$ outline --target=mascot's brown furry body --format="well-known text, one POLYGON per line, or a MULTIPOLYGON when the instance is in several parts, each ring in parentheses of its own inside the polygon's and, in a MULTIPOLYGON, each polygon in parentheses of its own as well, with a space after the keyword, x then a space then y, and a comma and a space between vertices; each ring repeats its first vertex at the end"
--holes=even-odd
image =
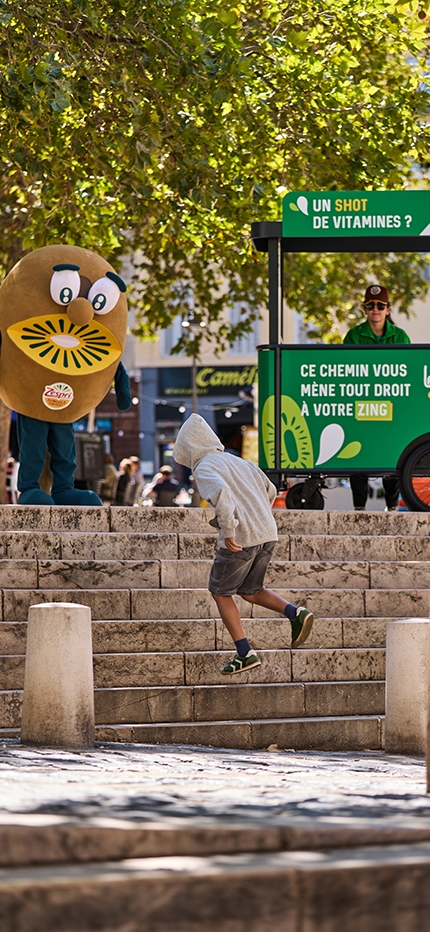
POLYGON ((17 425, 20 448, 20 466, 18 483, 20 504, 102 504, 95 492, 74 489, 73 480, 76 464, 73 422, 85 415, 103 399, 114 379, 119 407, 124 410, 130 403, 129 381, 120 360, 125 344, 127 324, 127 307, 125 285, 106 260, 83 248, 59 245, 43 247, 25 256, 10 272, 0 288, 0 396, 6 404, 17 412, 17 425), (50 454, 50 466, 53 476, 51 496, 40 490, 39 481, 47 448, 50 454))

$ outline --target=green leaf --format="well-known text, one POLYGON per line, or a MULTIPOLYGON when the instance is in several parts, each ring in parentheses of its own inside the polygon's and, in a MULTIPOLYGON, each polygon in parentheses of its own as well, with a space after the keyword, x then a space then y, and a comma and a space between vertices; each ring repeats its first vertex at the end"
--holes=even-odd
POLYGON ((359 441, 355 441, 350 443, 342 450, 338 454, 337 458, 346 459, 350 459, 358 455, 361 449, 362 445, 359 441))
POLYGON ((299 212, 299 209, 296 204, 295 204, 291 202, 289 204, 289 208, 294 211, 299 212))
POLYGON ((221 23, 226 26, 230 26, 238 22, 238 15, 236 11, 232 10, 230 11, 222 10, 216 15, 221 23))

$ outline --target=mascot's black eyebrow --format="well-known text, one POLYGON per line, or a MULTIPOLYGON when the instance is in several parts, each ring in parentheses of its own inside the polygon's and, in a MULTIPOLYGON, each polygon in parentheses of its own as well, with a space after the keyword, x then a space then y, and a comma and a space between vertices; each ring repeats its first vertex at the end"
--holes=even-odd
MULTIPOLYGON (((113 272, 107 270, 106 277, 113 281, 118 287, 121 292, 125 293, 126 289, 126 285, 119 275, 113 272)), ((53 271, 62 271, 64 270, 79 271, 80 267, 76 265, 72 264, 68 264, 64 263, 53 266, 53 271)))
POLYGON ((66 263, 62 264, 58 264, 53 267, 53 271, 57 271, 55 272, 67 270, 76 271, 77 271, 81 270, 79 266, 74 264, 69 264, 66 263))
POLYGON ((126 285, 122 279, 116 274, 110 271, 106 271, 106 277, 116 283, 120 291, 123 293, 126 291, 126 285))

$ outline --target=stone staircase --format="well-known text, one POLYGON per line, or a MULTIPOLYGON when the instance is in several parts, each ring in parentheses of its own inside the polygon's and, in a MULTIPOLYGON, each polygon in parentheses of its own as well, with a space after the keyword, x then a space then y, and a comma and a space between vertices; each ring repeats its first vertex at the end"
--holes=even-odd
POLYGON ((260 652, 263 666, 226 682, 218 670, 233 649, 206 586, 217 535, 208 523, 214 512, 210 509, 88 508, 2 506, 0 510, 0 736, 18 737, 25 658, 26 622, 29 605, 45 601, 71 601, 89 605, 92 611, 97 739, 103 741, 200 744, 234 748, 263 748, 275 743, 281 748, 346 750, 383 748, 385 624, 399 617, 429 617, 430 543, 427 513, 276 512, 280 538, 266 583, 297 604, 309 605, 317 616, 312 635, 301 650, 290 651, 290 623, 268 611, 240 602, 246 630, 260 652))

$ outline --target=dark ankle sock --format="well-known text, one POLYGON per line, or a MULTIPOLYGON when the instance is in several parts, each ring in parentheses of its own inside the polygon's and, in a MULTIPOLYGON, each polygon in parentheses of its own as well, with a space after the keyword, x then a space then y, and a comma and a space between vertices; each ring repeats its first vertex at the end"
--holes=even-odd
POLYGON ((291 621, 295 620, 296 615, 297 607, 291 603, 287 603, 287 604, 284 610, 284 615, 291 621))
POLYGON ((247 638, 243 638, 235 642, 236 649, 239 657, 245 657, 251 648, 249 642, 247 638))

